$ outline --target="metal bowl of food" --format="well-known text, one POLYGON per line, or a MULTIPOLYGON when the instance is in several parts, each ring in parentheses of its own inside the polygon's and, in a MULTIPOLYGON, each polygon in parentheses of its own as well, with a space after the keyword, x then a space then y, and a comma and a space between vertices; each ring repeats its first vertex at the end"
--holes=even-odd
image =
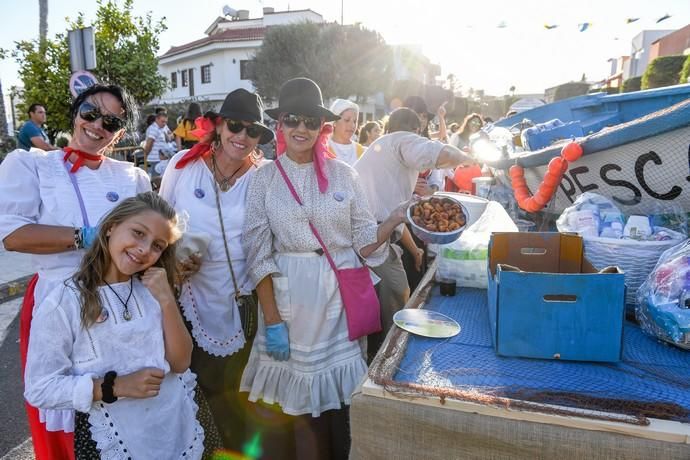
POLYGON ((457 240, 466 227, 469 214, 464 205, 459 201, 450 196, 442 196, 436 195, 419 200, 407 208, 407 215, 413 234, 426 243, 439 244, 447 244, 457 240))

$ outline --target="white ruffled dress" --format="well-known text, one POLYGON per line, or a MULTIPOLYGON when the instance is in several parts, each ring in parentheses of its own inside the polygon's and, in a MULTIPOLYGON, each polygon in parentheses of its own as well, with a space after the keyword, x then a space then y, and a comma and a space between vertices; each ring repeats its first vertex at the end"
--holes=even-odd
MULTIPOLYGON (((367 368, 360 341, 349 342, 346 319, 336 277, 326 258, 315 252, 321 247, 307 225, 309 220, 313 222, 339 268, 361 267, 358 251, 377 240, 377 226, 372 216, 354 170, 339 160, 326 160, 326 172, 330 183, 326 193, 319 193, 313 164, 297 164, 284 155, 279 159, 305 205, 301 208, 293 198, 275 164, 267 164, 255 173, 249 186, 246 219, 243 237, 250 277, 256 284, 266 276, 272 276, 275 296, 279 311, 289 330, 290 358, 286 361, 277 361, 266 354, 265 326, 261 314, 257 335, 241 381, 240 390, 249 392, 249 401, 262 400, 270 404, 278 403, 287 415, 310 414, 316 418, 323 412, 350 404, 353 391, 365 375, 367 368)), ((388 248, 384 245, 366 260, 373 267, 382 263, 388 248)))
MULTIPOLYGON (((92 438, 96 443, 103 459, 200 459, 203 452, 203 430, 196 418, 197 406, 194 401, 195 375, 189 371, 182 374, 172 373, 166 360, 160 306, 147 289, 136 279, 132 296, 127 306, 133 318, 127 322, 123 317, 124 308, 116 296, 106 287, 98 288, 108 318, 85 329, 81 326, 79 296, 72 286, 59 286, 51 292, 37 310, 33 319, 25 377, 25 397, 34 407, 56 409, 72 409, 88 413, 92 438), (93 380, 112 370, 123 376, 148 367, 161 369, 166 372, 158 396, 144 399, 122 398, 111 404, 93 400, 93 380)), ((129 293, 130 282, 111 285, 121 298, 126 299, 129 293)))

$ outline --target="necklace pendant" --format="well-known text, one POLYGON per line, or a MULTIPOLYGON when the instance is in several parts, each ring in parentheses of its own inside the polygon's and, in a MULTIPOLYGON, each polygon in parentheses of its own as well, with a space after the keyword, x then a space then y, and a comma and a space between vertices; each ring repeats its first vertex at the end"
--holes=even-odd
POLYGON ((221 184, 220 182, 219 187, 222 192, 226 192, 229 190, 230 186, 228 182, 226 181, 221 181, 221 184))
POLYGON ((126 321, 130 321, 132 318, 132 316, 129 310, 128 309, 123 312, 123 319, 126 321))

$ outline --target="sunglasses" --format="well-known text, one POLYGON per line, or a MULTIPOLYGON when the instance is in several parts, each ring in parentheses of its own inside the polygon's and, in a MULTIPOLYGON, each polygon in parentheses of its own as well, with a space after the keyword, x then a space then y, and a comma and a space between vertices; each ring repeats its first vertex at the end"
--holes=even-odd
POLYGON ((297 128, 302 121, 308 130, 319 130, 321 126, 321 118, 317 117, 312 117, 300 115, 292 114, 285 114, 282 118, 283 124, 289 128, 297 128))
POLYGON ((227 119, 225 121, 228 130, 235 134, 240 133, 245 128, 248 136, 252 138, 256 138, 260 137, 263 131, 262 127, 256 124, 244 125, 242 121, 238 121, 227 119))
POLYGON ((80 105, 78 112, 80 117, 87 122, 93 122, 102 117, 102 126, 107 132, 114 133, 125 127, 125 121, 117 116, 111 115, 104 115, 98 107, 88 102, 85 102, 80 105))

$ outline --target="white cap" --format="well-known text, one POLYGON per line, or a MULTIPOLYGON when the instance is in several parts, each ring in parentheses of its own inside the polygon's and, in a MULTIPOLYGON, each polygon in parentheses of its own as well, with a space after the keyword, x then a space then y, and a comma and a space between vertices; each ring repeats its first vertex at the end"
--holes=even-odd
POLYGON ((335 99, 330 107, 330 111, 339 116, 346 110, 350 109, 354 110, 358 116, 359 110, 359 106, 355 103, 349 100, 343 99, 335 99))

